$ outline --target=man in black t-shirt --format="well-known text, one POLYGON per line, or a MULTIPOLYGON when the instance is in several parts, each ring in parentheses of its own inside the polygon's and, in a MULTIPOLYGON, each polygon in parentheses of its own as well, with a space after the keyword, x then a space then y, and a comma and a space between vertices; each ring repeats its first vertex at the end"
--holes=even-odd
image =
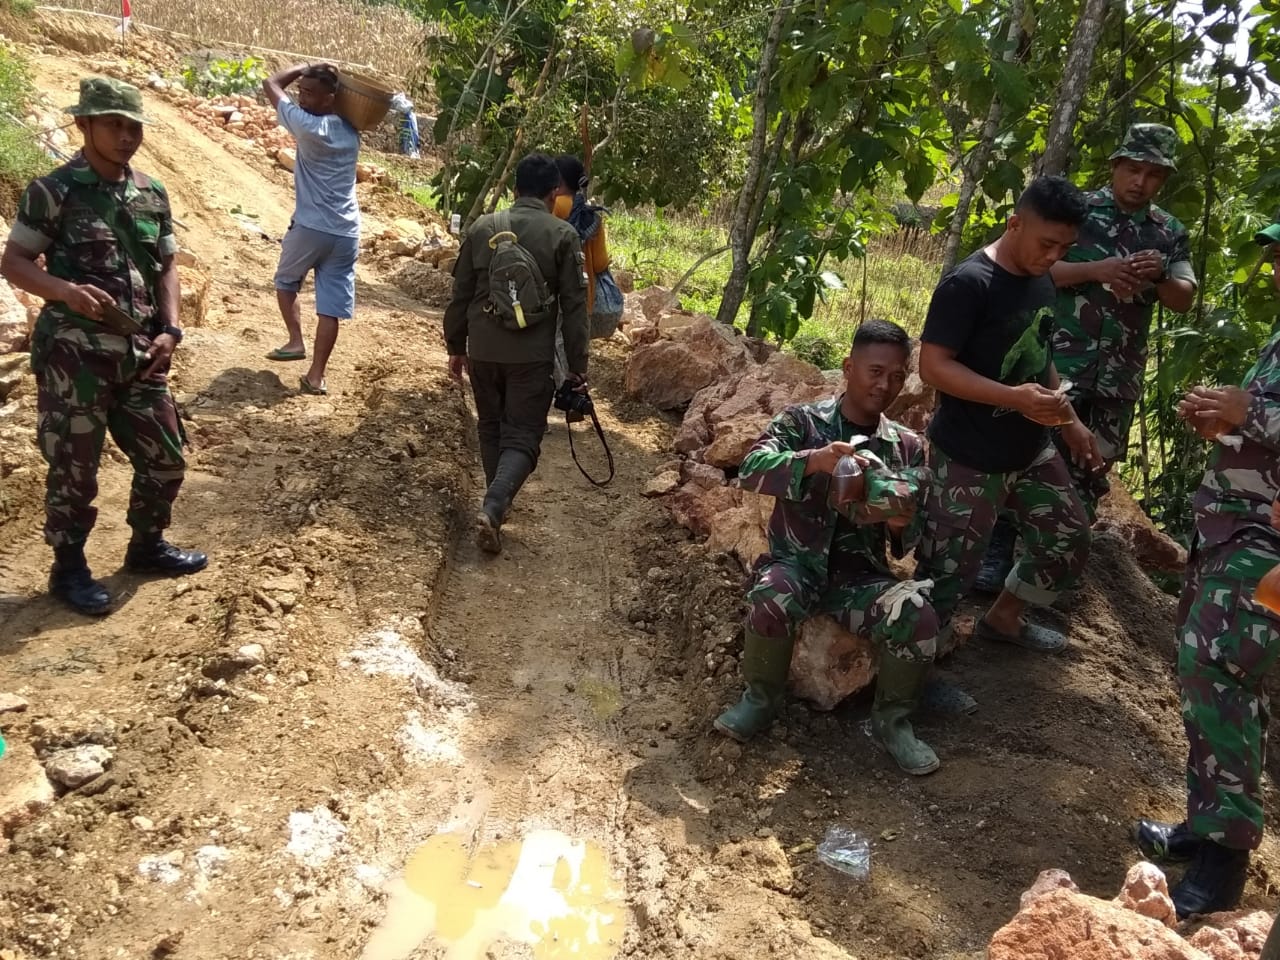
POLYGON ((918 552, 917 579, 934 581, 930 596, 940 623, 946 624, 975 578, 999 513, 1005 509, 1015 515, 1026 549, 999 596, 975 630, 977 636, 1044 651, 1060 651, 1067 643, 1063 634, 1024 621, 1026 604, 1048 605, 1079 576, 1087 559, 1090 528, 1066 465, 1050 438, 1049 427, 1058 427, 1074 461, 1085 468, 1101 463, 1094 437, 1074 413, 1053 364, 1050 347, 1056 291, 1048 270, 1070 247, 1087 212, 1082 193, 1065 179, 1040 177, 1023 192, 1002 236, 949 271, 934 292, 922 337, 920 376, 939 392, 939 405, 928 430, 934 484, 927 501, 926 531, 918 552))

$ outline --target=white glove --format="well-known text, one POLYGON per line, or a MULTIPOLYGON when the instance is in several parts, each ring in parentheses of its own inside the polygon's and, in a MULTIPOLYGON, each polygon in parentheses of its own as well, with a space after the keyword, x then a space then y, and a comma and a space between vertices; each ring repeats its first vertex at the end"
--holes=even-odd
POLYGON ((888 614, 886 624, 893 624, 899 619, 907 603, 911 603, 918 609, 923 607, 928 592, 934 585, 934 581, 930 579, 923 580, 906 580, 898 582, 883 593, 877 600, 877 605, 888 614))

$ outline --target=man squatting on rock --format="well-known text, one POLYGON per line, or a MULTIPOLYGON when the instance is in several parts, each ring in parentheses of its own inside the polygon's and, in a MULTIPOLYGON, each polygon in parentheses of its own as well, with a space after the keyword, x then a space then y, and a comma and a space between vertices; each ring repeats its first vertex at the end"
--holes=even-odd
POLYGON ((109 431, 134 468, 127 518, 132 534, 124 562, 133 570, 185 575, 203 569, 208 561, 204 553, 178 549, 162 539, 186 471, 181 430, 167 378, 171 355, 183 336, 179 324, 180 291, 175 256, 178 250, 168 198, 161 183, 129 165, 143 140, 143 103, 137 88, 111 78, 82 78, 79 103, 67 108, 85 140, 76 157, 26 187, 0 265, 0 274, 13 285, 45 299, 32 336, 31 364, 37 378, 38 444, 48 465, 45 536, 55 555, 49 591, 76 611, 93 615, 107 613, 113 601, 107 589, 90 574, 84 547, 96 520, 97 477, 105 435, 109 431), (127 336, 104 324, 104 308, 127 312, 144 330, 127 336), (43 253, 45 268, 35 262, 43 253))
POLYGON ((944 630, 976 576, 999 512, 1011 511, 1026 547, 1001 593, 974 630, 978 637, 1048 652, 1064 649, 1066 636, 1022 619, 1028 604, 1050 605, 1061 590, 1072 587, 1086 564, 1090 540, 1088 520, 1062 457, 1047 429, 1057 425, 1074 460, 1083 467, 1101 463, 1094 438, 1061 391, 1050 348, 1056 292, 1048 271, 1073 244, 1087 210, 1082 193, 1065 179, 1039 177, 1023 191, 1001 237, 957 265, 935 289, 922 335, 920 377, 939 392, 939 406, 929 425, 931 484, 925 507, 925 521, 915 578, 934 582, 929 596, 944 630))
MULTIPOLYGON (((1205 438, 1214 441, 1204 478, 1194 498, 1195 532, 1178 613, 1178 674, 1183 718, 1188 741, 1186 820, 1176 824, 1141 819, 1134 827, 1134 837, 1145 854, 1155 860, 1194 862, 1170 894, 1180 918, 1235 908, 1245 887, 1250 854, 1261 842, 1264 820, 1262 779, 1269 706, 1264 684, 1280 653, 1280 617, 1253 598, 1262 575, 1280 562, 1280 387, 1280 333, 1272 337, 1239 387, 1195 387, 1179 405, 1179 414, 1205 438)), ((1280 243, 1280 225, 1273 225, 1259 237, 1280 243)), ((1280 247, 1272 279, 1280 289, 1280 247)))
POLYGON ((562 317, 562 332, 569 368, 568 381, 585 391, 589 344, 583 257, 576 229, 551 213, 562 179, 553 158, 536 152, 520 160, 515 173, 515 204, 508 210, 479 218, 464 237, 455 266, 453 296, 445 312, 444 325, 450 375, 458 381, 468 373, 476 405, 478 436, 487 489, 477 520, 477 540, 482 549, 495 553, 501 550, 500 530, 511 510, 513 499, 537 464, 554 389, 553 373, 558 315, 562 317), (524 258, 515 274, 526 278, 520 289, 536 290, 538 304, 522 305, 518 321, 511 309, 518 296, 490 275, 496 256, 503 265, 524 258), (503 249, 503 240, 514 241, 520 250, 503 249))
POLYGON ((909 720, 935 652, 937 621, 919 583, 896 581, 886 563, 886 542, 899 557, 912 547, 919 526, 916 505, 928 481, 923 443, 919 435, 883 415, 905 383, 911 351, 911 340, 901 327, 882 320, 869 320, 858 328, 843 367, 847 387, 842 396, 788 408, 776 417, 742 462, 737 480, 743 488, 777 498, 768 529, 769 552, 756 565, 744 635, 742 671, 747 687, 739 702, 717 717, 715 728, 741 742, 769 728, 783 704, 796 629, 806 617, 828 613, 850 632, 869 632, 879 651, 879 668, 872 717, 873 734, 907 773, 928 774, 940 766, 932 750, 914 736, 909 720), (851 456, 861 467, 859 496, 843 503, 832 475, 851 456))
MULTIPOLYGON (((1111 184, 1086 194, 1088 212, 1074 246, 1049 271, 1058 290, 1052 348, 1055 368, 1069 386, 1067 393, 1079 418, 1094 434, 1101 457, 1101 466, 1076 465, 1060 433, 1054 439, 1064 457, 1091 524, 1099 501, 1110 489, 1107 476, 1112 466, 1126 458, 1131 424, 1146 368, 1150 325, 1156 303, 1181 313, 1192 307, 1197 284, 1190 260, 1189 237, 1184 224, 1152 202, 1176 166, 1177 135, 1172 128, 1156 124, 1134 124, 1122 144, 1111 156, 1111 184)), ((1012 568, 1017 532, 1007 516, 998 523, 974 588, 979 592, 998 594, 1012 568)))
POLYGON ((295 212, 285 236, 274 281, 278 305, 289 337, 285 344, 267 353, 268 359, 280 361, 304 360, 306 355, 297 296, 308 273, 314 271, 317 323, 313 356, 309 371, 299 379, 300 390, 307 394, 327 394, 325 371, 338 335, 339 321, 355 316, 355 266, 359 251, 360 214, 356 192, 356 171, 360 146, 360 132, 334 112, 338 83, 338 70, 327 64, 300 64, 275 74, 263 83, 263 92, 277 110, 278 122, 294 136, 297 146, 295 165, 295 212), (285 90, 297 80, 297 104, 292 101, 285 90))

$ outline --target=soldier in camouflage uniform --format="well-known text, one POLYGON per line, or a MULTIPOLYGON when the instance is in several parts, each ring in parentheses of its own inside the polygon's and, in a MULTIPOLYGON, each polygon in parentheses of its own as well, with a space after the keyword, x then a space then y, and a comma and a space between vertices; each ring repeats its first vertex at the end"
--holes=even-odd
POLYGON ((1024 620, 1027 604, 1048 605, 1077 579, 1087 560, 1090 529, 1062 456, 1050 439, 1048 426, 1060 427, 1072 458, 1084 463, 1099 456, 1091 433, 1075 414, 1060 387, 1051 352, 1055 290, 1048 270, 1071 245, 1085 213, 1084 196, 1066 180, 1041 177, 1025 189, 1002 237, 953 268, 935 289, 922 337, 920 376, 939 392, 939 406, 929 425, 930 463, 934 478, 926 504, 926 527, 917 554, 916 579, 934 581, 930 596, 938 618, 945 626, 975 577, 1000 511, 1011 510, 1028 545, 1021 561, 1004 582, 1002 592, 975 628, 978 637, 1047 652, 1060 651, 1068 642, 1063 634, 1024 620))
POLYGON ((71 162, 34 181, 25 191, 0 264, 0 273, 12 284, 47 300, 33 332, 31 361, 38 383, 38 443, 48 464, 45 535, 55 554, 49 590, 74 609, 89 614, 106 613, 113 600, 104 586, 92 578, 83 549, 96 520, 97 474, 105 435, 109 431, 135 469, 127 518, 133 532, 125 560, 131 569, 172 574, 192 573, 207 565, 204 553, 177 549, 162 538, 185 471, 179 421, 167 381, 171 354, 182 337, 178 314, 180 295, 175 258, 177 247, 167 195, 160 183, 128 166, 143 137, 142 99, 138 89, 114 79, 88 78, 80 81, 80 103, 68 108, 84 137, 84 148, 71 162))
POLYGON ((849 631, 869 634, 881 652, 872 721, 873 733, 906 772, 919 775, 937 770, 940 761, 928 746, 915 738, 908 717, 916 706, 935 651, 937 622, 925 597, 928 585, 894 579, 885 560, 887 542, 900 557, 917 536, 916 505, 928 480, 922 438, 882 415, 904 384, 912 345, 906 333, 895 324, 873 319, 859 327, 844 366, 847 390, 842 397, 791 407, 776 417, 739 467, 740 486, 777 499, 768 530, 770 552, 757 563, 745 631, 742 671, 748 686, 740 701, 715 720, 716 729, 742 742, 770 726, 782 703, 797 626, 807 617, 828 613, 849 631), (853 500, 845 500, 833 475, 846 457, 858 458, 862 471, 853 500))
MULTIPOLYGON (((1060 436, 1056 439, 1092 523, 1098 501, 1109 489, 1107 475, 1113 464, 1124 461, 1135 406, 1143 385, 1150 324, 1156 302, 1181 313, 1193 305, 1196 281, 1191 267, 1188 232, 1180 221, 1151 202, 1175 167, 1177 135, 1170 127, 1154 124, 1134 124, 1121 147, 1111 155, 1112 184, 1087 194, 1088 214, 1070 251, 1050 272, 1058 289, 1057 324, 1052 340, 1054 363, 1062 379, 1070 382, 1068 394, 1080 419, 1095 434, 1102 464, 1076 465, 1060 436)), ((998 593, 1012 565, 1016 533, 1006 518, 993 535, 992 544, 974 587, 981 592, 998 593)))
POLYGON ((1150 858, 1194 861, 1171 895, 1180 917, 1234 908, 1243 892, 1251 850, 1260 846, 1263 828, 1263 765, 1269 709, 1263 682, 1280 654, 1280 616, 1253 598, 1261 577, 1280 562, 1280 372, 1280 333, 1271 339, 1239 388, 1195 388, 1179 405, 1179 413, 1202 435, 1214 443, 1205 476, 1195 497, 1196 531, 1178 615, 1178 672, 1184 723, 1189 743, 1187 820, 1177 824, 1142 819, 1135 827, 1135 839, 1150 858))

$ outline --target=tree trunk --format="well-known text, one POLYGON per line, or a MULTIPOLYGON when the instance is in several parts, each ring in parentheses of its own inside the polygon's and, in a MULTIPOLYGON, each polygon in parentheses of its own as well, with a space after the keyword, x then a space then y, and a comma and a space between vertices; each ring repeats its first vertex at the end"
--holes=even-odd
MULTIPOLYGON (((502 171, 496 182, 479 196, 482 204, 487 193, 492 193, 486 208, 489 213, 494 212, 504 190, 517 162, 519 149, 523 143, 525 124, 529 119, 527 110, 526 114, 515 134, 502 171)), ((528 102, 536 105, 541 97, 553 64, 556 60, 555 54, 558 38, 553 38, 542 70, 536 82, 534 90, 528 102)))
POLYGON ((1083 0, 1082 11, 1074 31, 1064 70, 1058 98, 1048 129, 1046 148, 1036 171, 1041 175, 1060 176, 1066 172, 1068 159, 1073 142, 1073 133, 1081 102, 1085 93, 1097 46, 1102 35, 1109 0, 1083 0))
POLYGON ((716 318, 717 322, 732 325, 745 294, 750 254, 759 217, 752 223, 752 212, 763 204, 756 204, 760 192, 767 187, 766 153, 770 120, 769 96, 773 83, 774 63, 780 43, 783 23, 791 4, 779 1, 772 16, 761 55, 753 105, 753 128, 747 168, 737 201, 729 233, 732 266, 716 318))
MULTIPOLYGON (((974 195, 989 162, 1003 112, 1003 104, 997 91, 993 96, 978 142, 967 159, 961 158, 962 182, 955 210, 946 241, 941 273, 945 275, 955 265, 974 195)), ((1008 44, 1001 58, 1006 62, 1013 62, 1017 57, 1024 38, 1023 20, 1024 0, 1013 0, 1009 10, 1008 44)))

